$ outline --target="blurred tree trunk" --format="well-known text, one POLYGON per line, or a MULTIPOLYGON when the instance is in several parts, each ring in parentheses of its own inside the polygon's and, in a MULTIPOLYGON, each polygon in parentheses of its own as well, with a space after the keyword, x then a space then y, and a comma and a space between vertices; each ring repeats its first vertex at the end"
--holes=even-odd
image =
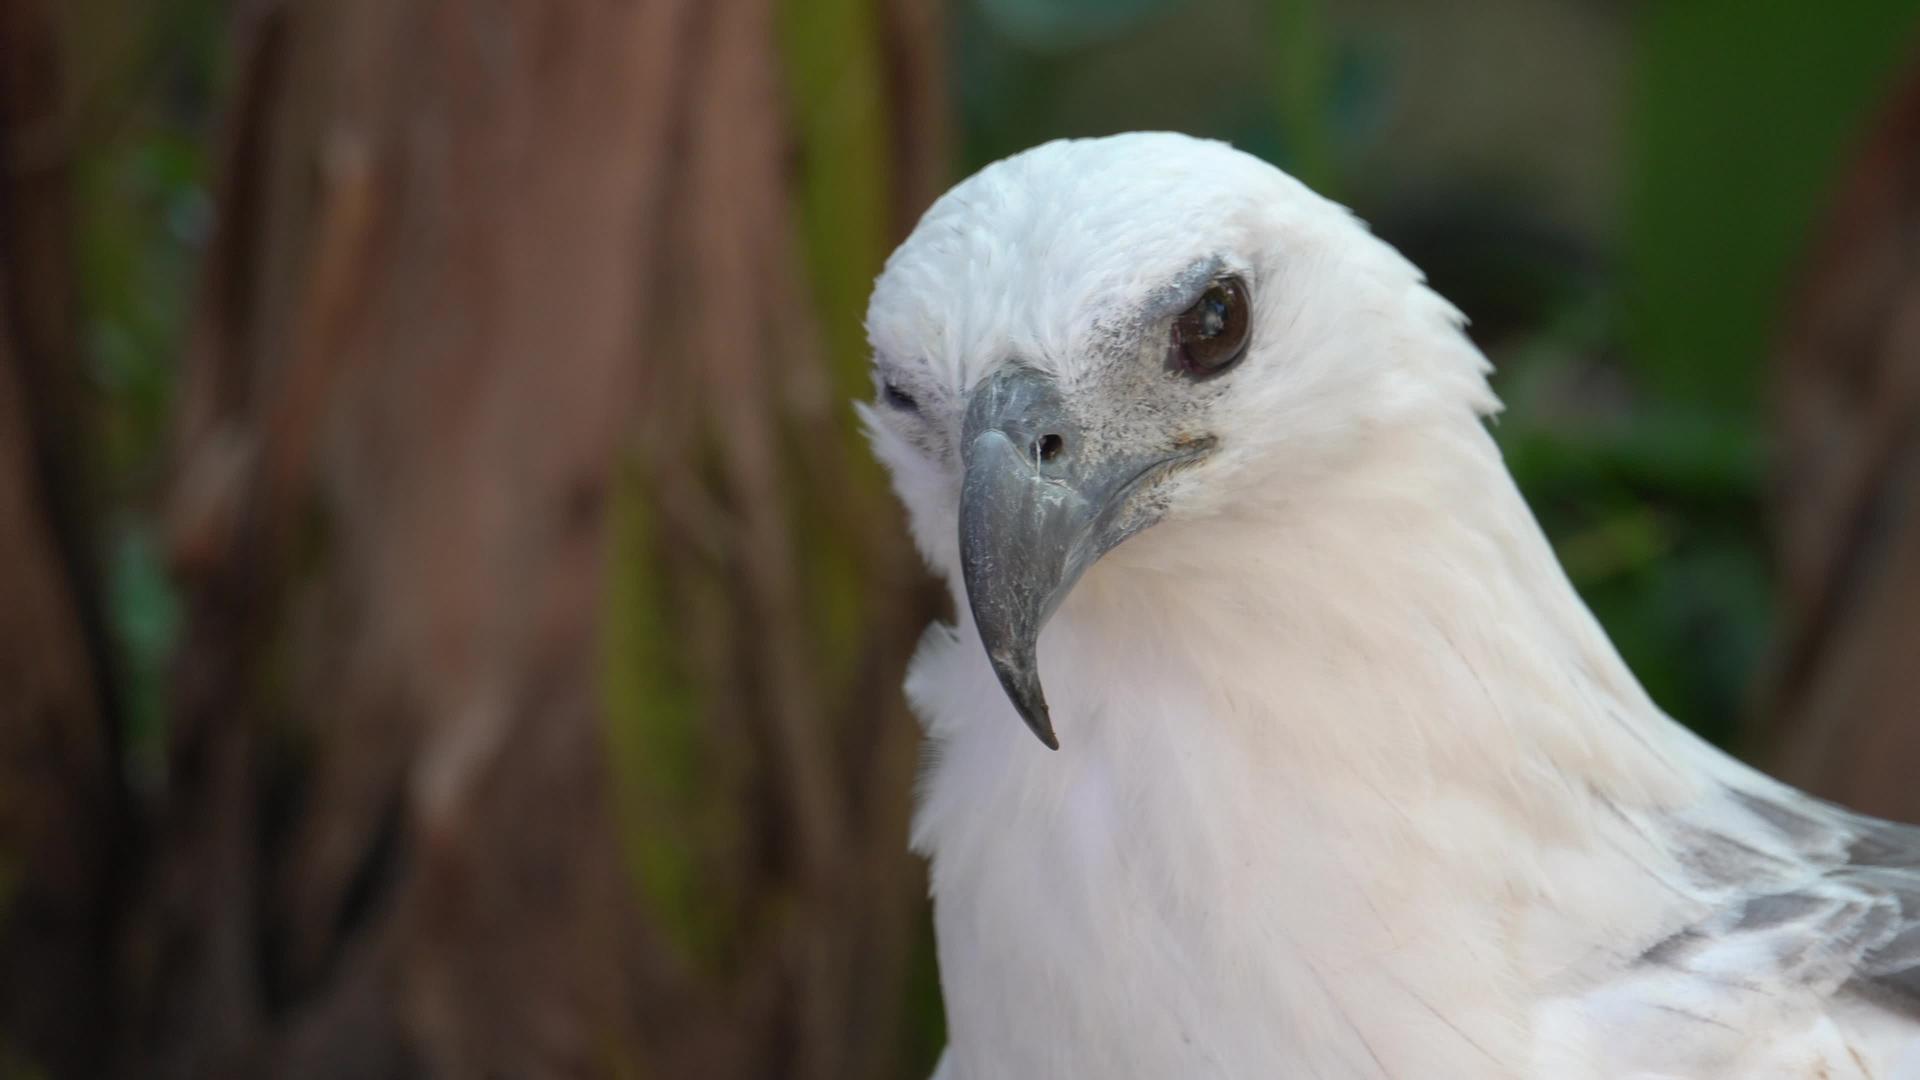
POLYGON ((903 845, 915 739, 897 684, 929 601, 844 403, 859 378, 858 311, 819 282, 821 265, 864 284, 937 170, 938 132, 917 123, 942 80, 891 58, 930 54, 935 26, 919 4, 795 4, 783 22, 768 0, 543 3, 527 0, 270 0, 243 4, 217 226, 182 384, 168 545, 191 611, 175 684, 169 792, 126 949, 129 1076, 890 1076, 909 1067, 901 1008, 924 886, 903 845), (789 97, 782 72, 806 72, 824 40, 841 75, 789 97), (872 200, 850 207, 819 179, 849 167, 872 200), (805 248, 824 219, 840 250, 805 248))
POLYGON ((105 1055, 101 1033, 110 1025, 106 994, 119 802, 106 712, 105 664, 89 586, 80 427, 69 178, 62 156, 54 154, 68 102, 52 6, 31 0, 0 0, 0 1076, 23 1075, 42 1068, 73 1076, 98 1074, 105 1055))
POLYGON ((1790 317, 1776 369, 1777 492, 1787 631, 1784 669, 1773 696, 1772 736, 1775 763, 1783 776, 1818 793, 1881 816, 1920 822, 1920 244, 1920 72, 1918 68, 1890 98, 1890 107, 1839 189, 1790 317))

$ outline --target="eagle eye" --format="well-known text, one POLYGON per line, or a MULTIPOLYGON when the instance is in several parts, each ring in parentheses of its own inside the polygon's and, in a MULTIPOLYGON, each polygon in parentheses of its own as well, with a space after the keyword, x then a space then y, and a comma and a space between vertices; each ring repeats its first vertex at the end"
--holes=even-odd
POLYGON ((1250 335, 1250 317, 1248 293, 1242 280, 1234 275, 1213 280, 1194 304, 1174 319, 1170 331, 1169 366, 1191 377, 1206 378, 1219 374, 1234 365, 1245 353, 1250 335))

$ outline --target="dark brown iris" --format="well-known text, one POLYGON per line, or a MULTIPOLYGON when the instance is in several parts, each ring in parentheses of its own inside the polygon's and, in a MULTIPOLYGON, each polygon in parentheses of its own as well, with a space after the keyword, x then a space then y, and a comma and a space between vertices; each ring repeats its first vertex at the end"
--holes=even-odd
POLYGON ((1193 305, 1174 319, 1171 330, 1170 363, 1177 369, 1196 378, 1210 377, 1228 369, 1245 354, 1249 338, 1250 322, 1249 299, 1244 283, 1237 277, 1228 276, 1214 280, 1193 305))

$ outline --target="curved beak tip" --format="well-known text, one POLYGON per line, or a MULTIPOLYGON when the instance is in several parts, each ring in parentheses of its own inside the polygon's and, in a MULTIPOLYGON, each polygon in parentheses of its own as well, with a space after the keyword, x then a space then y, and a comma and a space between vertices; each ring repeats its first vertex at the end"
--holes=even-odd
POLYGON ((1035 712, 1022 711, 1022 717, 1040 742, 1049 750, 1058 751, 1061 746, 1051 723, 1050 716, 1043 701, 1035 712))
POLYGON ((1038 674, 1032 645, 1031 641, 1012 655, 988 650, 990 665, 1017 714, 1043 745, 1052 750, 1058 750, 1060 745, 1051 720, 1050 712, 1038 674))

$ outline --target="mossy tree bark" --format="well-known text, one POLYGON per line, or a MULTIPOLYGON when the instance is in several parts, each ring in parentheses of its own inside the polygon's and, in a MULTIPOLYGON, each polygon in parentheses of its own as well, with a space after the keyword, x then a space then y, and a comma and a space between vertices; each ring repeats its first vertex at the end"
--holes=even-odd
POLYGON ((892 1076, 912 1068, 901 1009, 924 886, 903 842, 915 740, 897 682, 930 600, 850 426, 846 397, 858 385, 858 317, 842 291, 809 288, 823 262, 864 283, 937 174, 938 135, 919 122, 941 78, 896 58, 933 55, 931 13, 917 5, 579 1, 273 0, 243 5, 218 221, 182 386, 168 546, 190 608, 174 689, 170 788, 127 946, 128 1073, 186 1076, 892 1076), (820 178, 850 167, 873 198, 850 204, 820 178), (824 47, 842 74, 809 83, 824 47), (852 246, 823 253, 802 241, 818 232, 852 246))

